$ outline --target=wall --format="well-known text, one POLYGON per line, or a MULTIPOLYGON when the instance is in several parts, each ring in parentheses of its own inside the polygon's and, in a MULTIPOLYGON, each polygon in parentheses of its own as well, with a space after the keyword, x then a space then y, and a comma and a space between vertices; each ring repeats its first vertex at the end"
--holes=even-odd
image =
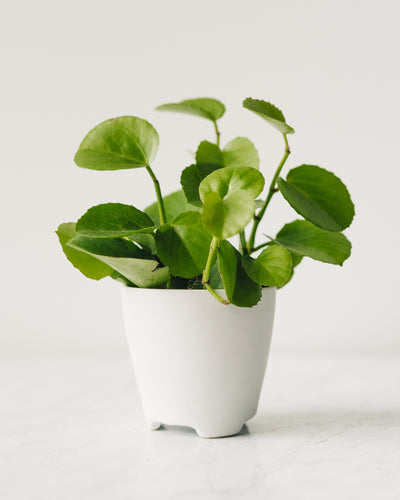
MULTIPOLYGON (((246 96, 267 99, 282 108, 297 134, 290 138, 293 152, 288 166, 312 163, 335 171, 350 188, 358 215, 347 234, 353 243, 353 257, 341 268, 308 261, 300 267, 292 284, 279 293, 274 345, 277 352, 400 353, 398 292, 398 193, 399 171, 397 156, 399 100, 398 32, 399 4, 395 1, 278 2, 249 0, 245 2, 205 0, 201 2, 173 1, 56 2, 19 0, 3 7, 0 34, 3 49, 1 109, 2 164, 1 201, 2 227, 1 356, 127 356, 121 321, 118 286, 109 280, 99 284, 85 279, 70 266, 59 249, 54 230, 61 221, 76 220, 90 205, 115 200, 143 207, 155 198, 145 171, 102 173, 78 169, 71 160, 84 134, 94 125, 108 117, 131 114, 147 118, 160 131, 161 145, 155 165, 165 193, 177 188, 181 169, 191 162, 187 150, 194 150, 201 139, 213 137, 208 122, 191 117, 156 113, 155 105, 197 96, 211 96, 221 99, 229 109, 221 124, 224 142, 240 134, 251 138, 259 149, 264 174, 270 176, 283 151, 280 135, 240 106, 246 96)), ((273 202, 271 215, 263 222, 263 230, 272 235, 282 224, 295 218, 295 213, 276 197, 273 202)))

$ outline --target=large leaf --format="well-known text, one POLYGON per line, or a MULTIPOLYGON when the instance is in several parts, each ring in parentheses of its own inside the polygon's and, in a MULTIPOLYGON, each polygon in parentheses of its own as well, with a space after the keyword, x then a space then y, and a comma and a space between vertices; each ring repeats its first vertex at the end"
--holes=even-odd
POLYGON ((295 210, 306 219, 318 226, 329 231, 341 231, 350 225, 354 216, 354 207, 347 189, 340 179, 330 172, 317 166, 311 165, 303 165, 289 171, 285 181, 281 178, 278 179, 278 187, 284 197, 295 210))
POLYGON ((316 226, 310 222, 301 220, 297 220, 287 224, 280 230, 275 239, 279 244, 296 254, 309 257, 323 262, 340 265, 350 256, 351 250, 351 244, 347 238, 342 234, 327 231, 316 226))
MULTIPOLYGON (((183 212, 191 210, 192 211, 198 210, 188 203, 188 202, 183 191, 179 190, 172 193, 168 195, 163 198, 165 211, 166 215, 166 219, 167 223, 172 221, 177 215, 183 212)), ((157 201, 146 208, 144 211, 154 222, 156 226, 160 226, 159 211, 157 201)))
POLYGON ((99 280, 113 273, 113 269, 107 265, 95 258, 77 249, 71 248, 66 244, 77 235, 75 231, 75 223, 70 223, 64 223, 59 226, 56 232, 64 253, 69 261, 83 274, 87 277, 92 279, 99 280))
POLYGON ((145 213, 132 206, 119 203, 108 203, 91 207, 78 221, 76 225, 76 232, 84 236, 95 237, 115 237, 126 236, 133 233, 153 233, 155 228, 153 222, 149 216, 145 213))
POLYGON ((254 281, 264 286, 274 286, 281 287, 290 279, 292 271, 292 260, 291 253, 280 245, 270 245, 260 253, 260 255, 255 259, 249 256, 244 256, 242 260, 242 264, 249 277, 254 281))
POLYGON ((96 170, 114 170, 136 168, 149 166, 155 158, 158 149, 159 141, 158 133, 150 123, 143 119, 131 116, 123 116, 118 118, 107 120, 98 125, 89 132, 83 140, 75 156, 75 163, 80 167, 96 170))
POLYGON ((204 228, 201 219, 200 213, 193 211, 189 211, 180 214, 169 224, 163 225, 156 231, 156 243, 158 254, 162 262, 170 268, 171 274, 186 278, 193 278, 201 273, 205 267, 210 248, 211 237, 204 228))
POLYGON ((225 106, 218 100, 210 98, 198 98, 194 99, 190 99, 175 103, 170 103, 158 106, 156 109, 160 111, 169 111, 195 115, 210 120, 214 122, 223 116, 225 112, 225 106))
POLYGON ((169 278, 169 270, 165 267, 159 268, 159 262, 150 258, 148 254, 140 249, 133 243, 125 239, 111 238, 91 238, 83 236, 77 236, 68 242, 68 246, 86 253, 106 264, 137 286, 144 288, 156 288, 164 286, 169 278))
POLYGON ((276 129, 283 134, 290 134, 294 133, 294 129, 287 124, 284 116, 281 110, 280 110, 272 104, 263 100, 248 98, 243 101, 243 107, 255 113, 272 125, 276 129))
POLYGON ((225 239, 243 230, 250 221, 255 211, 255 204, 254 200, 262 190, 264 185, 264 179, 261 173, 253 168, 249 167, 226 167, 212 173, 201 182, 199 190, 201 199, 203 203, 202 221, 207 230, 213 235, 221 239, 225 239))
POLYGON ((225 290, 228 299, 232 304, 243 307, 252 307, 261 299, 261 286, 253 281, 244 270, 241 263, 242 255, 227 241, 225 240, 220 242, 217 250, 218 264, 225 290))

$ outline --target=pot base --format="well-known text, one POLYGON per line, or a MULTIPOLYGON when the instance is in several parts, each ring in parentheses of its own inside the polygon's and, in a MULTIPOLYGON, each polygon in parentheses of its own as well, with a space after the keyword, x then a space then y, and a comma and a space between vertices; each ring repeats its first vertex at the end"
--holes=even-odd
MULTIPOLYGON (((227 437, 236 435, 240 432, 245 424, 245 422, 238 424, 232 424, 228 426, 224 426, 223 429, 219 428, 204 427, 192 427, 196 432, 199 437, 206 439, 210 439, 227 437)), ((146 423, 149 430, 159 430, 162 424, 160 422, 147 418, 146 423)), ((191 427, 189 426, 182 426, 185 427, 191 427)))

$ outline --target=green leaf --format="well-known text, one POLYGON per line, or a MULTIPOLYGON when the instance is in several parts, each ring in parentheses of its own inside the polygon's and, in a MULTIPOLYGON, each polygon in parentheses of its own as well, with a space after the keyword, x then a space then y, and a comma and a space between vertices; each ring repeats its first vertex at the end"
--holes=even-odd
POLYGON ((216 144, 211 143, 207 141, 202 141, 199 146, 196 152, 196 162, 197 166, 206 168, 206 170, 211 169, 207 174, 216 169, 224 167, 225 165, 222 151, 220 149, 216 144))
POLYGON ((292 252, 300 255, 309 257, 323 262, 340 265, 350 256, 351 250, 351 244, 347 238, 342 234, 327 231, 316 226, 310 222, 301 220, 297 220, 293 222, 285 225, 276 236, 275 241, 292 252))
POLYGON ((182 187, 188 203, 200 207, 202 204, 199 193, 199 186, 201 182, 206 176, 201 175, 198 166, 194 164, 185 168, 182 172, 180 180, 182 187))
POLYGON ((157 252, 155 243, 155 239, 153 234, 137 233, 137 232, 127 236, 128 238, 137 243, 146 251, 151 254, 156 254, 157 252))
POLYGON ((244 270, 241 263, 242 256, 228 241, 224 240, 219 243, 217 250, 218 264, 225 290, 228 299, 232 304, 243 307, 252 307, 261 299, 261 286, 253 281, 244 270))
POLYGON ((169 270, 165 267, 159 268, 159 262, 149 258, 148 254, 139 248, 133 243, 127 240, 115 238, 91 238, 83 236, 77 236, 68 242, 68 246, 86 253, 106 264, 137 286, 143 288, 159 288, 166 284, 169 278, 169 270))
POLYGON ((318 226, 329 231, 342 231, 351 224, 354 216, 354 206, 347 189, 340 179, 330 172, 317 166, 311 165, 303 165, 289 171, 285 181, 281 178, 278 179, 278 186, 280 191, 284 197, 295 210, 306 219, 318 226))
POLYGON ((210 98, 198 98, 196 99, 190 99, 175 103, 170 103, 158 106, 155 110, 162 111, 168 111, 189 114, 201 117, 215 122, 217 120, 223 116, 225 112, 225 106, 218 100, 210 98))
POLYGON ((156 243, 158 254, 162 262, 169 267, 172 275, 188 278, 193 278, 201 273, 205 267, 210 249, 211 237, 203 227, 200 213, 193 211, 189 211, 180 214, 169 224, 164 225, 159 228, 156 233, 156 243))
POLYGON ((260 194, 263 189, 265 181, 263 175, 256 169, 248 167, 225 167, 225 168, 214 171, 203 180, 200 185, 200 196, 203 202, 208 194, 212 192, 216 193, 222 198, 223 198, 236 192, 245 192, 251 195, 253 200, 260 194))
POLYGON ((140 118, 131 116, 123 116, 121 117, 107 120, 98 125, 89 132, 83 140, 75 156, 75 162, 79 167, 96 170, 114 170, 136 168, 149 166, 155 158, 159 144, 159 140, 158 133, 150 123, 140 118))
POLYGON ((254 200, 262 190, 264 185, 264 179, 261 173, 253 168, 249 167, 226 167, 210 174, 201 182, 199 190, 201 199, 203 202, 202 220, 204 225, 209 232, 220 239, 225 239, 243 230, 250 221, 255 211, 255 204, 254 200))
POLYGON ((77 249, 72 248, 67 245, 69 241, 76 236, 75 227, 75 223, 64 223, 60 225, 56 231, 59 240, 63 251, 67 258, 73 265, 76 268, 87 277, 95 280, 99 280, 112 274, 113 270, 112 268, 95 258, 77 249))
MULTIPOLYGON (((163 198, 166 215, 167 222, 171 222, 177 215, 181 213, 189 210, 193 211, 198 210, 188 203, 188 202, 183 191, 179 190, 168 195, 163 198)), ((159 226, 160 225, 158 204, 155 202, 149 206, 144 210, 147 215, 149 215, 156 225, 159 226)))
POLYGON ((259 156, 257 150, 252 142, 248 138, 242 137, 237 137, 225 145, 223 152, 223 158, 224 166, 228 167, 251 167, 259 170, 259 156))
POLYGON ((260 254, 255 260, 249 256, 244 256, 242 260, 242 264, 249 277, 254 281, 264 286, 281 287, 287 282, 291 275, 292 269, 292 260, 291 253, 280 245, 270 245, 260 253, 260 254))
POLYGON ((294 133, 294 129, 286 123, 283 113, 276 107, 270 103, 263 100, 248 98, 243 101, 243 107, 249 110, 254 112, 269 123, 280 132, 285 135, 294 133))
POLYGON ((133 206, 119 203, 108 203, 91 207, 78 221, 76 225, 76 232, 83 236, 96 237, 115 237, 126 236, 133 233, 153 233, 155 228, 153 222, 147 214, 139 210, 133 206))

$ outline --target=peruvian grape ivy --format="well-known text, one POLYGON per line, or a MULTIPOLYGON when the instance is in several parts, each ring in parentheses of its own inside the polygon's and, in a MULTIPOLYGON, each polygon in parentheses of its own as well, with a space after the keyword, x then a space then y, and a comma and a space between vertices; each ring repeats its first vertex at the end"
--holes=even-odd
POLYGON ((75 162, 79 167, 95 170, 146 169, 154 184, 157 201, 144 210, 120 203, 106 203, 89 208, 77 222, 61 224, 56 232, 63 250, 69 261, 87 277, 98 280, 108 276, 132 287, 155 288, 206 288, 220 303, 252 308, 260 300, 262 287, 282 287, 291 280, 295 268, 304 257, 341 266, 350 255, 351 245, 342 231, 350 225, 354 216, 354 207, 347 189, 340 179, 330 172, 315 165, 302 165, 294 168, 283 178, 281 172, 290 153, 288 138, 294 131, 278 108, 267 102, 250 98, 244 100, 243 107, 253 112, 274 127, 283 136, 284 152, 271 181, 265 191, 265 179, 259 169, 259 155, 253 143, 246 137, 236 137, 221 148, 218 122, 225 112, 225 106, 215 99, 199 98, 159 106, 157 110, 191 114, 210 121, 213 125, 216 137, 215 143, 204 141, 199 144, 194 163, 184 168, 181 177, 182 189, 163 197, 158 179, 151 167, 159 146, 158 133, 150 123, 138 117, 126 116, 104 121, 89 132, 82 142, 75 156, 75 162), (273 197, 278 192, 302 218, 286 224, 275 236, 256 242, 257 231, 273 197), (231 238, 238 234, 238 249, 233 245, 231 238))

